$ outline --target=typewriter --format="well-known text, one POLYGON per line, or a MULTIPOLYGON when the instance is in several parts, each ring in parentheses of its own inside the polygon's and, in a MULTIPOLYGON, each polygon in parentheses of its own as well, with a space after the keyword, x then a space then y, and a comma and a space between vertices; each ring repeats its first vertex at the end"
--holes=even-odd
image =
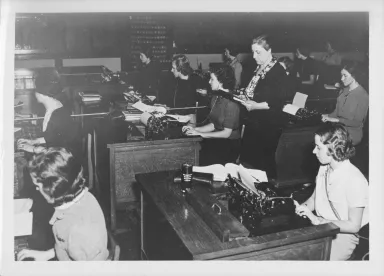
POLYGON ((298 123, 302 125, 308 125, 308 126, 312 125, 316 125, 320 123, 323 115, 316 110, 312 110, 305 108, 299 108, 295 115, 289 115, 289 120, 293 123, 298 123))
POLYGON ((227 184, 228 190, 227 195, 229 211, 250 231, 250 236, 257 236, 299 228, 311 225, 309 219, 298 216, 295 212, 295 206, 293 200, 293 194, 287 195, 275 188, 269 183, 255 183, 257 193, 248 189, 242 184, 240 180, 229 175, 227 184))

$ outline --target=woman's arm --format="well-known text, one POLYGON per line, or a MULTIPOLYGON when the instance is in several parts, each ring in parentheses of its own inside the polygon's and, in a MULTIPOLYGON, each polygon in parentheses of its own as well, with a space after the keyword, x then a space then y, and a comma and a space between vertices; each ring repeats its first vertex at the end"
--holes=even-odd
POLYGON ((329 223, 331 222, 338 226, 340 228, 340 232, 343 233, 352 233, 352 234, 356 233, 360 230, 364 208, 365 207, 353 207, 348 209, 348 220, 329 220, 319 217, 319 224, 329 223))
POLYGON ((366 116, 368 109, 368 104, 362 97, 358 97, 358 95, 351 95, 347 100, 345 104, 342 112, 340 113, 338 118, 340 123, 341 123, 347 126, 356 127, 361 126, 366 116))
POLYGON ((314 211, 315 207, 314 209, 314 202, 315 194, 315 190, 310 197, 310 198, 307 199, 302 205, 308 206, 307 207, 310 211, 314 211))
POLYGON ((200 133, 201 137, 206 138, 227 138, 231 135, 232 131, 232 129, 226 128, 222 129, 224 130, 219 131, 215 131, 203 133, 200 133))
POLYGON ((53 248, 46 251, 40 251, 36 250, 24 249, 19 252, 17 256, 17 260, 20 261, 21 261, 27 258, 32 258, 36 261, 47 261, 54 258, 55 256, 55 251, 53 248))
POLYGON ((215 130, 214 125, 213 123, 209 123, 209 124, 199 127, 197 127, 194 129, 198 132, 202 133, 211 132, 215 130))
POLYGON ((313 85, 315 82, 315 75, 310 75, 310 79, 305 81, 302 81, 302 84, 306 84, 313 85))

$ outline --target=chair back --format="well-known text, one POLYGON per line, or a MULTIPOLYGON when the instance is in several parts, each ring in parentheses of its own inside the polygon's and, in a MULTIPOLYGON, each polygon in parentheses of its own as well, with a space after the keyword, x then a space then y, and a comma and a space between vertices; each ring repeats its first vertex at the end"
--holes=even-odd
POLYGON ((100 191, 98 176, 97 168, 97 164, 96 160, 97 160, 96 138, 96 134, 94 130, 92 132, 87 134, 87 158, 88 177, 89 189, 93 194, 98 195, 100 191))
POLYGON ((111 261, 118 261, 120 257, 120 247, 117 242, 115 238, 112 233, 108 230, 108 245, 109 255, 108 260, 111 261))

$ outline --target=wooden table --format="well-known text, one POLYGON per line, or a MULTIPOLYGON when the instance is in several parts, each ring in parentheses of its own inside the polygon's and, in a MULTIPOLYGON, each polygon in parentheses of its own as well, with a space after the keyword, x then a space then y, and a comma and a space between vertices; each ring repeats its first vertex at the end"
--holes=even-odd
POLYGON ((201 138, 183 138, 181 139, 160 140, 152 141, 137 141, 124 143, 108 144, 109 154, 109 163, 111 210, 111 227, 112 231, 116 231, 116 209, 123 209, 127 203, 139 202, 139 191, 136 184, 135 174, 139 173, 152 172, 167 170, 173 170, 181 168, 182 163, 188 163, 198 166, 200 145, 201 138))
POLYGON ((187 202, 180 190, 178 185, 173 183, 174 172, 154 172, 156 173, 137 174, 136 178, 142 190, 141 195, 141 247, 142 259, 165 260, 275 260, 329 260, 332 237, 339 232, 339 228, 332 223, 301 228, 253 237, 246 237, 229 240, 228 242, 222 242, 209 226, 187 202))

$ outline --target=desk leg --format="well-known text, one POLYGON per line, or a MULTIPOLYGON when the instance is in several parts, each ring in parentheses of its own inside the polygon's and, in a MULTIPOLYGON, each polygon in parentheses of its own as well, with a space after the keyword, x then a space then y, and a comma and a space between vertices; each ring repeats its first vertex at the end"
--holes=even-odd
POLYGON ((141 235, 141 260, 146 260, 148 259, 145 252, 145 248, 144 233, 144 207, 144 198, 143 191, 141 191, 140 195, 140 199, 141 207, 140 205, 141 218, 140 216, 141 225, 140 229, 141 235))

